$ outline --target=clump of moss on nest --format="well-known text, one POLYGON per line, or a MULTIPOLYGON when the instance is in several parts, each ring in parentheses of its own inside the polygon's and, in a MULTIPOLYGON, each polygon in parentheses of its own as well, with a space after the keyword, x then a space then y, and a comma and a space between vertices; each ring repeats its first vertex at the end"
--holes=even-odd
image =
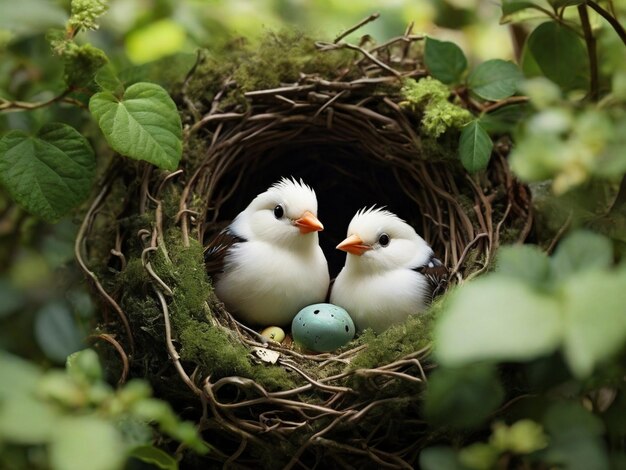
POLYGON ((472 114, 464 107, 449 101, 451 91, 446 85, 431 77, 425 77, 418 81, 410 79, 405 81, 401 91, 406 101, 399 104, 421 115, 421 132, 427 136, 437 139, 449 129, 458 130, 470 122, 473 118, 472 114))
POLYGON ((212 314, 209 302, 214 304, 216 301, 203 264, 203 246, 192 238, 188 247, 183 246, 178 229, 171 229, 166 235, 167 252, 161 251, 154 258, 154 267, 156 272, 167 285, 172 286, 172 298, 169 308, 173 331, 182 346, 179 352, 182 360, 191 362, 202 366, 204 372, 217 379, 233 375, 253 379, 271 391, 292 388, 296 383, 293 377, 281 368, 252 363, 249 350, 238 339, 234 333, 219 326, 212 320, 212 314))
POLYGON ((232 106, 240 106, 247 108, 249 104, 244 96, 245 92, 279 87, 283 84, 292 84, 298 82, 303 74, 309 74, 326 79, 340 78, 351 79, 355 73, 350 66, 355 56, 351 51, 344 50, 329 54, 321 54, 316 48, 314 40, 300 31, 287 29, 277 32, 269 31, 257 44, 249 44, 243 40, 234 41, 215 50, 205 51, 194 76, 187 86, 187 94, 191 99, 200 99, 209 106, 219 91, 224 89, 224 95, 219 104, 222 110, 232 106))

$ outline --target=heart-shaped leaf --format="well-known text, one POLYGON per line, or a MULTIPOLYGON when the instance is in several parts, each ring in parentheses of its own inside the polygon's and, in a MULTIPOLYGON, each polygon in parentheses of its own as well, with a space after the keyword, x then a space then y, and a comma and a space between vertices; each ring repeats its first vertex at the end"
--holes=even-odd
POLYGON ((180 118, 173 100, 163 88, 156 84, 141 82, 130 86, 120 99, 109 91, 97 92, 90 100, 89 107, 92 114, 96 119, 109 145, 116 151, 133 159, 144 160, 166 170, 176 170, 182 154, 182 128, 180 118))
POLYGON ((0 180, 15 201, 28 211, 50 222, 56 221, 84 200, 89 194, 95 174, 95 160, 93 151, 88 141, 72 127, 59 123, 52 123, 44 126, 36 136, 31 136, 21 131, 11 131, 0 140, 0 180))

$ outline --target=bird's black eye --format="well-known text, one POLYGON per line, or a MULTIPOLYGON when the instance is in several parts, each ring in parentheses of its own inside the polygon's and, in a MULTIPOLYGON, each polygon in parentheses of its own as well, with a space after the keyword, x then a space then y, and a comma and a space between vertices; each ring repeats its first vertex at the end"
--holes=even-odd
POLYGON ((378 241, 379 243, 382 247, 386 247, 390 242, 390 238, 386 233, 382 233, 379 237, 378 241))
POLYGON ((276 206, 273 211, 274 212, 274 216, 278 219, 282 218, 284 214, 284 210, 283 206, 279 204, 279 205, 276 206))

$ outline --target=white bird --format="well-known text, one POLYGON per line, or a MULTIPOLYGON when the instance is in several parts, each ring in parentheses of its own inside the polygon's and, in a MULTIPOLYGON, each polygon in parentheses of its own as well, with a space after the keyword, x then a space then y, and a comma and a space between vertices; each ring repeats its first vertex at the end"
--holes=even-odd
POLYGON ((301 181, 283 178, 253 200, 243 212, 205 248, 205 263, 209 274, 213 273, 215 293, 224 303, 230 312, 245 323, 265 326, 289 324, 301 308, 325 300, 329 284, 329 275, 327 261, 319 245, 317 232, 324 229, 317 217, 317 200, 315 192, 301 181))
POLYGON ((409 315, 423 312, 432 299, 433 293, 444 281, 447 270, 435 256, 430 246, 404 221, 389 211, 374 207, 358 211, 350 223, 346 238, 336 248, 347 252, 346 263, 335 281, 331 291, 330 302, 346 309, 351 316, 358 330, 371 328, 379 334, 390 326, 405 321, 409 315))

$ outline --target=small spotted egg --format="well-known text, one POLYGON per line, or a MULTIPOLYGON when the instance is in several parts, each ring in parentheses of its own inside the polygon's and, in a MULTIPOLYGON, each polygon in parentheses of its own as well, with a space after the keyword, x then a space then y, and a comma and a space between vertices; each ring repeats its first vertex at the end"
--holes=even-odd
POLYGON ((292 322, 292 334, 295 342, 307 349, 318 352, 330 352, 348 343, 355 336, 355 327, 352 319, 344 309, 336 305, 325 303, 320 303, 305 307, 296 315, 292 322))
POLYGON ((284 340, 285 336, 285 332, 280 327, 272 326, 264 329, 261 333, 261 335, 270 340, 280 343, 284 340))

